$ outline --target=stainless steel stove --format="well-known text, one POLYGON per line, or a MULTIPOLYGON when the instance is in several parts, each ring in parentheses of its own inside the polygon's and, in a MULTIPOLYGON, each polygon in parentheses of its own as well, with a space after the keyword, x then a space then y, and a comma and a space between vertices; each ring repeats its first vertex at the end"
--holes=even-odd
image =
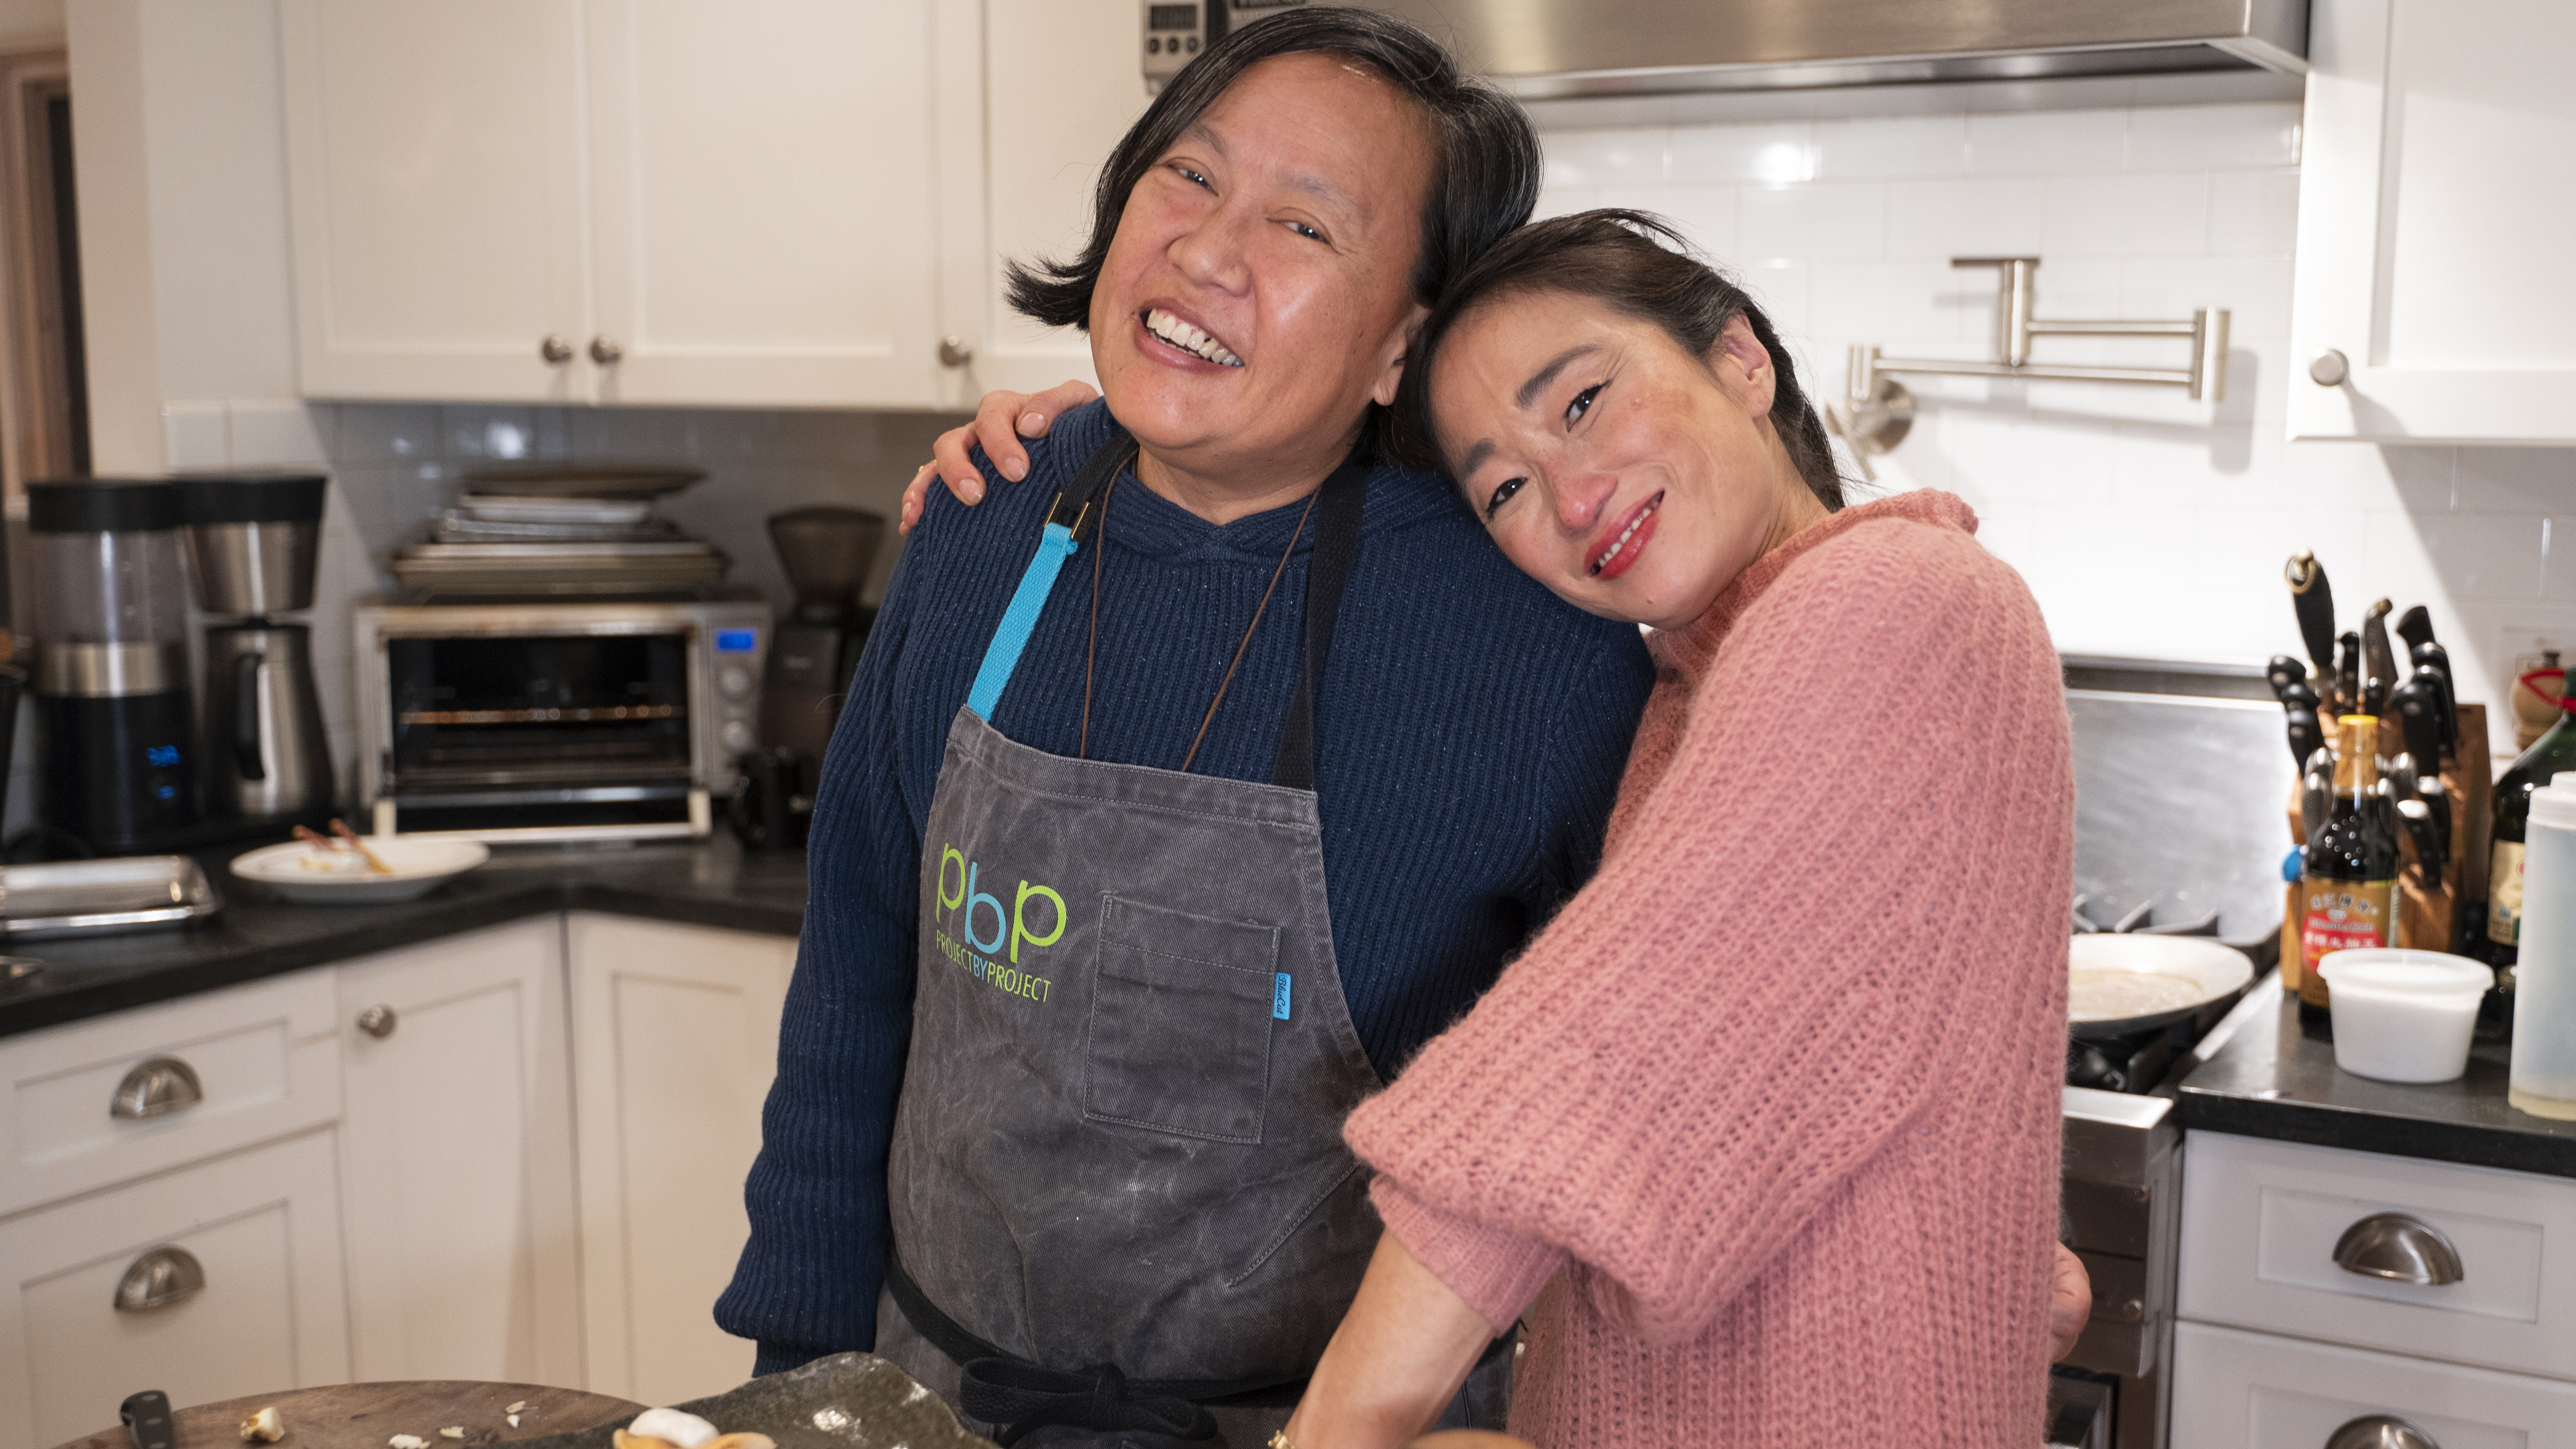
POLYGON ((2062 1238, 2086 1264, 2095 1298, 2092 1319, 2073 1353, 2053 1373, 2047 1443, 2077 1449, 2164 1449, 2180 1196, 2180 1129, 2172 1122, 2172 1087, 2221 1046, 2273 990, 2283 896, 2277 867, 2289 844, 2285 810, 2294 776, 2280 712, 2257 668, 2069 657, 2064 661, 2076 755, 2077 861, 2071 929, 2213 936, 2253 956, 2259 974, 2246 992, 2167 1026, 2114 1041, 2069 1041, 2063 1117, 2062 1238))

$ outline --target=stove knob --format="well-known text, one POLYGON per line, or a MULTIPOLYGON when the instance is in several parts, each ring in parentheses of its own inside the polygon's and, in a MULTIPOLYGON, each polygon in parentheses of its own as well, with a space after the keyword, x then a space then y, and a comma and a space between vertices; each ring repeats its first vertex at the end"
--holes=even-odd
POLYGON ((728 752, 738 752, 748 749, 752 742, 752 732, 747 722, 737 719, 725 723, 720 730, 720 742, 728 752))
POLYGON ((739 699, 747 696, 753 688, 753 680, 749 671, 739 666, 728 666, 720 671, 717 681, 719 690, 727 697, 739 699))

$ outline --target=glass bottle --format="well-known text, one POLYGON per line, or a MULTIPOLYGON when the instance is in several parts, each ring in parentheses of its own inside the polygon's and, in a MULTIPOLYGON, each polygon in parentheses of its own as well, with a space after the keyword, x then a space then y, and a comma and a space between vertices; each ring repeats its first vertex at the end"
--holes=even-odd
POLYGON ((2320 1026, 2329 1020, 2328 984, 2315 968, 2324 955, 2339 950, 2391 945, 2398 852, 2393 810, 2378 788, 2378 718, 2357 713, 2340 717, 2334 800, 2330 815, 2306 843, 2299 899, 2301 953, 2300 1016, 2303 1023, 2320 1026))

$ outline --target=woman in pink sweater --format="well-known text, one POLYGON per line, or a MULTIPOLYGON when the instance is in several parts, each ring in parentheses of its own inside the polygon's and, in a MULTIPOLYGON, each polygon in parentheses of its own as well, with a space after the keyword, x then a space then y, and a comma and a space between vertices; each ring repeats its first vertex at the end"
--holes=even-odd
POLYGON ((1432 1421, 1488 1340, 1528 1313, 1531 1333, 1511 1414, 1515 1432, 1551 1449, 1644 1445, 1844 1446, 1883 1442, 1990 1449, 2039 1442, 2050 1341, 2073 791, 2061 678, 2039 611, 2020 578, 1974 540, 1975 516, 1956 496, 1924 490, 1842 509, 1830 456, 1775 333, 1744 295, 1632 213, 1591 213, 1530 226, 1484 256, 1442 301, 1410 357, 1401 404, 1516 564, 1583 609, 1652 625, 1660 676, 1632 755, 1600 871, 1476 1007, 1347 1124, 1388 1228, 1361 1292, 1283 1437, 1295 1449, 1398 1445, 1432 1421))

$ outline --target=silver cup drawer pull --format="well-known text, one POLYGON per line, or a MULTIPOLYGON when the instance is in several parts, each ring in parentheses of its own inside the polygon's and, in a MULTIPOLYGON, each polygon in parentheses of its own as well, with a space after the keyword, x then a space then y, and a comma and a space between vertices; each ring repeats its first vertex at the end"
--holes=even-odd
POLYGON ((155 1056, 138 1063, 126 1073, 111 1096, 111 1117, 122 1120, 141 1120, 168 1114, 202 1102, 205 1096, 197 1072, 186 1061, 170 1056, 155 1056))
POLYGON ((2333 1260, 2340 1268, 2351 1273, 2424 1286, 2443 1286, 2463 1281, 2465 1275, 2460 1255, 2451 1240, 2433 1225, 2406 1213, 2386 1212, 2366 1216, 2345 1229, 2333 1251, 2333 1260))
POLYGON ((2441 1449, 2436 1440, 2417 1426, 2401 1418, 2388 1415, 2370 1415, 2351 1420, 2339 1427, 2326 1442, 2325 1449, 2441 1449))
POLYGON ((200 1261, 182 1247, 164 1246, 141 1254, 122 1274, 115 1289, 114 1308, 118 1313, 143 1313, 175 1305, 201 1292, 206 1286, 205 1272, 200 1261))

